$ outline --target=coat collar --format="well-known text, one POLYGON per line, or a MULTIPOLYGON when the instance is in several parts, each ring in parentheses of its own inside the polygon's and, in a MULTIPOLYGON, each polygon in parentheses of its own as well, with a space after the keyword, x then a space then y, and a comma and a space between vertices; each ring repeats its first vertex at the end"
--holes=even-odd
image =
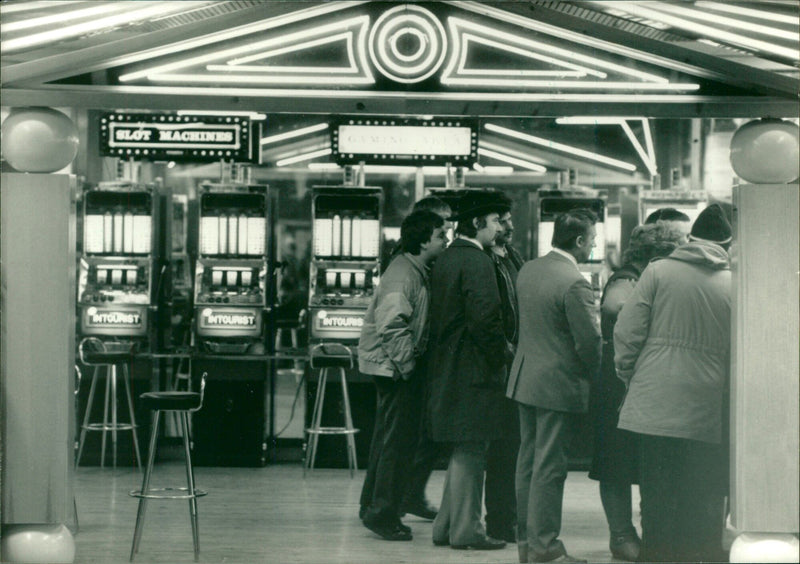
POLYGON ((482 247, 480 245, 476 240, 459 236, 453 242, 449 247, 460 247, 471 248, 476 250, 483 251, 482 247))

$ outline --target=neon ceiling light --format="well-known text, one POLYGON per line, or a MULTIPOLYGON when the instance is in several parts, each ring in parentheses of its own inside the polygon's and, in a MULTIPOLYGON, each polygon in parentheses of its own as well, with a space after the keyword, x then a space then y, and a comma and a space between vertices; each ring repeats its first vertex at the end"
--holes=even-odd
POLYGON ((483 148, 496 152, 504 154, 541 165, 543 168, 546 163, 541 159, 534 157, 529 154, 516 151, 500 144, 493 143, 482 139, 479 144, 483 148))
POLYGON ((636 166, 632 164, 578 148, 520 132, 493 124, 489 123, 484 126, 487 130, 538 145, 546 147, 552 150, 561 151, 618 168, 632 172, 636 171, 636 166))
POLYGON ((698 1, 694 4, 697 7, 734 14, 753 19, 758 19, 797 26, 798 20, 797 16, 786 15, 765 11, 763 8, 755 9, 743 7, 736 4, 729 4, 714 2, 702 1, 698 1))
POLYGON ((800 59, 800 52, 796 49, 785 48, 774 44, 718 29, 710 26, 689 21, 685 19, 673 16, 658 10, 648 8, 632 2, 622 1, 609 2, 605 1, 593 2, 611 8, 623 10, 632 15, 659 20, 675 27, 703 35, 721 41, 731 43, 735 45, 769 53, 795 60, 800 59))
POLYGON ((643 118, 639 117, 625 117, 603 116, 567 116, 563 117, 560 117, 555 120, 558 125, 603 125, 607 124, 616 125, 623 121, 630 120, 639 120, 643 118))
POLYGON ((277 167, 281 167, 328 155, 332 154, 332 150, 330 147, 322 149, 285 158, 279 160, 275 163, 277 167))
POLYGON ((244 116, 249 118, 254 121, 261 121, 266 119, 266 114, 252 111, 224 111, 202 110, 178 110, 176 114, 180 116, 189 115, 216 116, 244 116))
POLYGON ((534 172, 543 173, 547 172, 547 168, 532 162, 488 149, 479 147, 477 153, 481 155, 499 160, 530 170, 534 172))
POLYGON ((662 3, 652 5, 655 9, 672 13, 681 16, 697 20, 715 23, 719 26, 724 26, 746 30, 750 32, 795 42, 800 42, 800 34, 770 26, 758 24, 751 21, 744 21, 698 10, 670 4, 662 3))
MULTIPOLYGON (((8 33, 57 23, 62 24, 67 21, 96 16, 110 12, 118 12, 120 9, 119 3, 106 3, 87 8, 45 16, 37 17, 10 23, 0 24, 0 33, 8 33)), ((3 14, 7 13, 7 9, 2 9, 3 14)), ((48 3, 47 7, 51 7, 52 3, 48 3)))
POLYGON ((109 28, 133 23, 137 21, 149 19, 184 10, 186 6, 194 7, 208 4, 209 2, 186 1, 179 4, 174 2, 148 2, 146 8, 130 11, 81 23, 11 39, 7 39, 0 43, 0 52, 10 52, 41 45, 98 31, 109 28))
MULTIPOLYGON (((52 0, 48 1, 34 1, 21 3, 11 4, 6 3, 0 4, 0 14, 7 14, 28 11, 41 9, 51 7, 52 5, 52 0)), ((59 5, 75 4, 84 0, 62 0, 59 5)))
POLYGON ((298 137, 319 131, 325 130, 329 127, 327 123, 319 123, 314 125, 297 129, 283 133, 261 138, 260 142, 261 146, 298 137))
MULTIPOLYGON (((474 79, 459 78, 459 72, 465 65, 470 42, 478 42, 497 48, 503 48, 524 56, 535 55, 549 58, 551 63, 563 66, 567 65, 573 70, 580 70, 599 78, 607 78, 607 73, 590 68, 596 67, 653 83, 668 84, 669 80, 654 74, 640 71, 621 65, 516 35, 456 17, 449 17, 448 24, 454 47, 449 61, 442 75, 442 83, 447 84, 458 84, 463 85, 476 84, 474 79), (589 67, 572 64, 553 57, 554 55, 589 65, 589 67), (541 55, 537 52, 543 52, 547 55, 541 55)), ((520 81, 520 85, 531 86, 547 86, 532 81, 531 85, 520 81)), ((574 81, 569 84, 578 83, 574 81)))
MULTIPOLYGON (((266 19, 252 24, 232 28, 195 39, 180 42, 161 48, 145 51, 147 58, 151 59, 225 41, 229 39, 237 39, 243 36, 287 25, 352 7, 363 3, 363 0, 331 2, 320 5, 295 11, 284 15, 266 19)), ((229 56, 233 56, 260 48, 251 45, 219 51, 209 56, 192 57, 175 62, 145 69, 121 75, 119 81, 124 82, 145 78, 148 74, 168 71, 187 67, 212 61, 218 56, 223 59, 229 56)), ((138 60, 137 55, 132 57, 116 59, 116 64, 125 64, 138 60)), ((307 35, 314 36, 313 31, 307 31, 307 35)))
POLYGON ((620 125, 650 174, 651 176, 655 176, 657 173, 657 167, 654 158, 645 151, 638 139, 633 132, 627 121, 623 121, 618 125, 620 125))
POLYGON ((287 53, 299 51, 344 40, 348 42, 348 51, 351 55, 350 66, 349 70, 356 71, 355 65, 352 59, 352 32, 344 32, 284 47, 248 56, 233 59, 227 62, 229 67, 240 67, 249 63, 282 55, 287 53))

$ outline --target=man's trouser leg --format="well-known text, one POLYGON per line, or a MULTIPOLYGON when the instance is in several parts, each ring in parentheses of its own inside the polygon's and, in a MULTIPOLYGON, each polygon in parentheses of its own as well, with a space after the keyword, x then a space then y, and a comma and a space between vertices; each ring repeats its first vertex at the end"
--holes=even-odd
POLYGON ((485 536, 485 531, 481 522, 483 484, 488 442, 463 442, 454 444, 448 467, 442 502, 433 526, 433 538, 438 541, 449 539, 450 545, 466 545, 481 541, 485 536))

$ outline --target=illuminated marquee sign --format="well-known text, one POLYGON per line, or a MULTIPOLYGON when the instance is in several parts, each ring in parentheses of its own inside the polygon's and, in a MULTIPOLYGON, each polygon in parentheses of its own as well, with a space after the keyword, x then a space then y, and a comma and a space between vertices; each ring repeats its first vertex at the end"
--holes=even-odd
POLYGON ((91 308, 87 311, 88 321, 91 325, 117 326, 138 327, 142 325, 143 318, 139 312, 131 311, 98 310, 91 308))
POLYGON ((259 311, 251 308, 211 308, 207 307, 200 310, 199 323, 199 328, 205 330, 207 334, 255 334, 260 332, 261 324, 259 311))
POLYGON ((442 165, 448 163, 459 166, 469 166, 477 161, 478 121, 460 118, 410 119, 374 118, 343 118, 333 122, 331 129, 333 154, 338 164, 355 164, 363 161, 368 164, 428 165, 442 165))
POLYGON ((105 113, 100 118, 101 155, 136 159, 167 160, 214 161, 222 159, 250 163, 253 159, 251 145, 251 126, 249 118, 240 116, 201 116, 165 114, 105 113))

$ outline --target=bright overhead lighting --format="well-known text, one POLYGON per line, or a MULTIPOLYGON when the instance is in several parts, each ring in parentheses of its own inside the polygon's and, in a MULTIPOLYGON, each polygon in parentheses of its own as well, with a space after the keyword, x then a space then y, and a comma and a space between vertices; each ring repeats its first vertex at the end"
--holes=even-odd
POLYGON ((260 142, 261 146, 301 136, 323 130, 328 128, 328 123, 319 123, 314 125, 274 135, 261 138, 260 142))
POLYGON ((800 34, 770 26, 758 24, 751 21, 740 20, 702 11, 702 10, 686 8, 681 6, 664 3, 661 3, 655 7, 658 9, 689 18, 713 23, 719 26, 724 26, 741 29, 751 32, 791 41, 796 42, 800 41, 800 34))
MULTIPOLYGON (((0 14, 7 14, 35 10, 52 7, 52 0, 38 1, 23 2, 12 4, 6 3, 0 4, 0 14)), ((75 4, 79 2, 83 2, 85 0, 60 0, 59 5, 75 4)))
POLYGON ((261 121, 266 120, 267 116, 263 113, 248 111, 224 111, 202 110, 178 110, 176 114, 180 116, 187 115, 218 116, 243 116, 248 118, 253 121, 261 121))
POLYGON ((530 161, 543 166, 547 163, 527 153, 523 153, 509 148, 500 144, 490 142, 482 139, 479 143, 480 146, 484 148, 492 151, 501 153, 527 161, 530 161))
POLYGON ((541 165, 502 153, 480 147, 477 150, 478 154, 506 162, 535 172, 544 173, 547 171, 546 167, 541 166, 541 165))
POLYGON ((795 16, 789 15, 785 15, 767 11, 762 7, 758 9, 747 8, 731 3, 731 4, 715 2, 702 1, 698 1, 694 4, 699 8, 703 8, 730 13, 743 16, 750 18, 771 21, 778 23, 797 25, 799 19, 795 16))
MULTIPOLYGON (((228 66, 232 67, 237 66, 245 65, 249 63, 289 53, 338 42, 342 40, 352 40, 353 32, 345 32, 321 37, 311 40, 284 46, 276 49, 273 49, 247 56, 241 57, 228 61, 228 66)), ((352 70, 356 70, 353 66, 352 70)))
MULTIPOLYGON (((4 24, 0 24, 0 33, 9 33, 57 23, 62 24, 67 21, 78 19, 98 16, 105 13, 119 11, 120 7, 118 3, 114 2, 109 2, 88 8, 59 13, 51 15, 32 18, 4 24)), ((4 9, 1 11, 5 14, 8 10, 4 9)), ((48 3, 50 8, 52 4, 48 3)))
POLYGON ((545 147, 552 150, 561 151, 632 172, 636 170, 636 166, 629 163, 608 157, 596 153, 535 136, 523 133, 493 124, 489 123, 484 126, 486 130, 505 135, 545 147))
POLYGON ((800 59, 800 53, 797 49, 782 47, 774 44, 718 29, 714 27, 689 21, 685 19, 673 16, 663 12, 642 6, 638 3, 616 0, 612 2, 604 1, 594 2, 610 8, 620 9, 632 15, 658 20, 678 28, 690 31, 721 41, 731 43, 738 46, 774 54, 794 60, 800 59))
POLYGON ((153 82, 178 83, 207 83, 246 84, 250 83, 263 84, 304 84, 308 85, 323 84, 340 84, 344 85, 353 84, 371 84, 375 82, 371 77, 345 76, 333 76, 326 78, 317 75, 313 76, 279 76, 233 75, 209 74, 203 75, 195 74, 165 73, 148 75, 147 79, 153 82))
POLYGON ((601 116, 567 116, 563 117, 560 117, 555 120, 557 124, 564 125, 616 125, 627 120, 636 120, 643 119, 640 117, 623 117, 601 116))
POLYGON ((514 168, 510 166, 483 166, 476 162, 473 165, 473 169, 477 172, 482 174, 500 176, 512 175, 514 172, 514 168))
POLYGON ((649 119, 643 117, 642 122, 645 138, 645 144, 648 156, 650 157, 651 161, 655 163, 656 159, 652 134, 649 119))
POLYGON ((331 147, 301 154, 279 160, 275 163, 276 167, 280 167, 328 155, 332 153, 331 147))
POLYGON ((90 33, 109 28, 132 23, 138 21, 153 18, 178 11, 186 10, 186 6, 193 7, 204 5, 209 2, 186 1, 181 3, 169 2, 156 2, 148 3, 148 7, 81 23, 11 39, 7 39, 0 43, 0 51, 5 52, 15 51, 90 33))
POLYGON ((651 176, 655 176, 657 173, 657 169, 655 161, 651 159, 626 121, 622 121, 620 125, 631 143, 639 156, 647 168, 651 176))
MULTIPOLYGON (((369 22, 369 16, 364 15, 337 21, 326 25, 310 28, 297 32, 278 36, 183 59, 173 62, 140 70, 120 76, 119 81, 125 82, 146 77, 150 80, 160 79, 164 75, 173 71, 211 62, 242 60, 244 56, 251 55, 255 52, 263 56, 263 50, 290 46, 312 38, 326 37, 339 31, 346 30, 355 26, 359 27, 358 55, 360 66, 356 65, 353 53, 350 49, 350 65, 363 73, 361 79, 374 80, 367 64, 365 50, 366 32, 369 22)), ((276 18, 272 25, 267 25, 271 20, 262 23, 261 29, 249 29, 245 32, 241 31, 230 37, 214 37, 215 41, 236 37, 239 38, 246 33, 252 33, 290 23, 289 18, 276 18)), ((302 10, 294 13, 305 12, 300 20, 310 17, 307 11, 302 10)), ((342 5, 346 2, 337 2, 329 4, 342 5)), ((354 76, 350 81, 357 80, 354 76)))
MULTIPOLYGON (((500 30, 458 18, 452 17, 447 20, 453 36, 459 36, 464 29, 471 30, 484 36, 492 38, 488 41, 496 42, 501 40, 510 46, 515 45, 546 53, 550 57, 557 56, 615 72, 650 82, 659 83, 669 83, 668 79, 651 73, 647 73, 608 61, 585 55, 574 51, 504 32, 500 30)), ((442 82, 446 84, 445 80, 459 80, 451 76, 456 70, 456 64, 463 61, 464 55, 458 53, 459 49, 457 43, 442 77, 442 82)), ((592 71, 585 67, 579 67, 572 70, 585 70, 589 74, 598 75, 597 71, 592 71)), ((605 73, 601 73, 601 77, 605 77, 605 73)), ((476 40, 477 36, 471 36, 476 40)))

